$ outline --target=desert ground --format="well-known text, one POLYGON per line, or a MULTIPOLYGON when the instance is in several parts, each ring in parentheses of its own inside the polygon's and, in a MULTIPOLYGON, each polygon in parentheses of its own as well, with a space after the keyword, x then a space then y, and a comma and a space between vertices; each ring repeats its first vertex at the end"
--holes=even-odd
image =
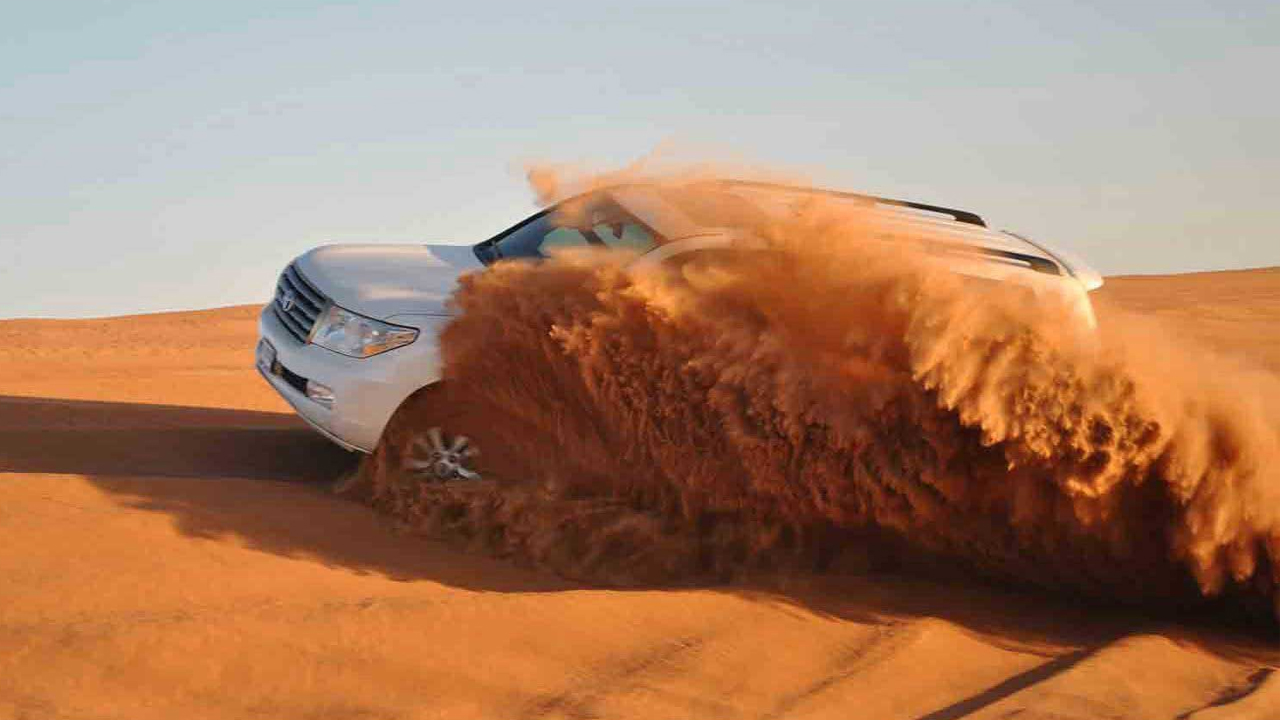
MULTIPOLYGON (((769 584, 623 590, 577 585, 546 572, 406 535, 384 516, 328 493, 327 485, 354 461, 305 428, 251 369, 257 307, 234 308, 93 320, 7 320, 0 326, 0 718, 856 718, 1280 718, 1280 651, 1271 641, 1212 623, 1187 624, 1024 590, 880 574, 794 578, 769 584)), ((1099 294, 1101 322, 1116 307, 1157 317, 1173 331, 1280 373, 1280 269, 1112 279, 1099 294)))

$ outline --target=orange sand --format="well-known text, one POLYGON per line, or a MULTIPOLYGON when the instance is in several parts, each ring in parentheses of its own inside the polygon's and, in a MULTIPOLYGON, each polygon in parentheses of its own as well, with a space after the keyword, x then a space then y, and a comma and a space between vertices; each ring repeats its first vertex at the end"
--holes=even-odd
MULTIPOLYGON (((543 573, 397 534, 384 517, 329 495, 323 485, 351 462, 303 427, 251 370, 255 307, 85 321, 0 321, 0 718, 474 718, 478 717, 789 718, 1280 718, 1280 651, 1228 631, 1181 627, 1093 608, 1063 605, 1036 593, 878 576, 794 580, 775 586, 629 591, 584 588, 543 573)), ((1107 303, 1163 317, 1174 329, 1280 369, 1280 270, 1114 279, 1101 293, 1104 325, 1107 303)))

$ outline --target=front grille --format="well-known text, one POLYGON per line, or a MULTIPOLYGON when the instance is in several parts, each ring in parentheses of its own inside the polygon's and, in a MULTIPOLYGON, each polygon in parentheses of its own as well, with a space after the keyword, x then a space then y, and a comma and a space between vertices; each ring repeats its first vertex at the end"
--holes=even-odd
POLYGON ((321 292, 308 282, 292 263, 284 270, 279 279, 272 305, 275 315, 296 339, 303 343, 307 342, 318 317, 328 305, 328 301, 321 292))

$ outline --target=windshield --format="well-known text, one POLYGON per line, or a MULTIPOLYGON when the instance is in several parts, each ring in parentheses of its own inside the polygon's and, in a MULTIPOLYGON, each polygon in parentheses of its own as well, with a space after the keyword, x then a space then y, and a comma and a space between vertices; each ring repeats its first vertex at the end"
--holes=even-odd
POLYGON ((477 254, 486 265, 501 259, 542 259, 558 248, 584 247, 595 246, 628 250, 643 253, 663 242, 659 234, 606 195, 601 194, 584 199, 571 207, 561 204, 530 218, 478 247, 477 254))

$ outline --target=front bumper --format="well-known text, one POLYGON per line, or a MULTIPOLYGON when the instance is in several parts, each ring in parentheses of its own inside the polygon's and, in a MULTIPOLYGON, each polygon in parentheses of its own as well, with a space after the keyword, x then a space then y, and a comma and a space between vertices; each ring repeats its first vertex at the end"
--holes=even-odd
POLYGON ((351 358, 314 345, 301 343, 287 330, 268 304, 259 315, 259 336, 274 347, 277 363, 289 372, 285 374, 268 373, 259 365, 259 373, 314 429, 335 443, 349 450, 370 453, 376 446, 389 419, 406 397, 420 386, 412 377, 407 377, 402 363, 414 353, 399 353, 402 348, 368 358, 351 358), (307 378, 323 384, 333 391, 333 403, 322 403, 307 397, 303 389, 307 378))
MULTIPOLYGON (((299 403, 297 399, 310 400, 304 395, 300 395, 296 392, 286 392, 284 387, 292 387, 286 385, 282 387, 280 377, 268 373, 259 366, 258 370, 261 377, 276 390, 292 406, 299 416, 313 429, 327 439, 348 451, 370 454, 372 450, 357 446, 340 437, 303 411, 305 406, 299 403)), ((319 406, 319 403, 312 403, 319 406)))

